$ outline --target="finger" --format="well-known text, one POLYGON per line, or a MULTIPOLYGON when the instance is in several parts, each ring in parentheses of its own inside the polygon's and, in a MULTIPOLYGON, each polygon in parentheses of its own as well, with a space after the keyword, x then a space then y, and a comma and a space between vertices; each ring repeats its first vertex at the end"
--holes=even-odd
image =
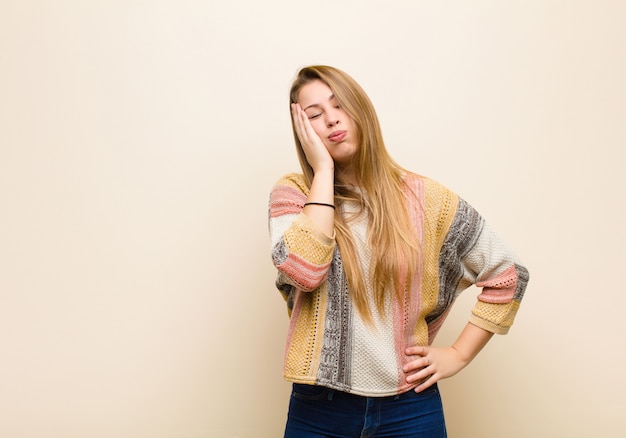
POLYGON ((301 111, 302 115, 303 126, 306 132, 308 137, 311 139, 317 136, 317 135, 314 130, 308 117, 304 111, 301 111))
POLYGON ((422 383, 415 387, 414 390, 417 393, 421 392, 427 389, 435 384, 439 379, 435 374, 433 374, 422 383))
POLYGON ((406 366, 407 370, 407 379, 410 379, 413 383, 421 379, 424 379, 437 372, 437 368, 430 357, 421 357, 413 361, 406 366))
POLYGON ((421 370, 432 365, 432 360, 428 357, 420 357, 410 362, 409 362, 403 366, 403 372, 408 373, 415 371, 421 370))
POLYGON ((304 142, 303 133, 302 119, 301 114, 301 110, 298 104, 294 103, 292 106, 292 117, 296 133, 301 142, 304 142))
POLYGON ((412 355, 427 356, 429 352, 429 350, 427 346, 413 346, 406 349, 405 352, 408 355, 412 355))
POLYGON ((298 134, 303 141, 303 135, 306 134, 306 130, 304 122, 306 118, 306 114, 302 110, 299 104, 295 103, 292 106, 292 115, 294 122, 295 127, 298 134))
POLYGON ((308 161, 310 154, 322 154, 326 153, 323 143, 312 126, 308 117, 298 104, 295 109, 298 113, 297 118, 297 133, 308 161))
POLYGON ((311 145, 315 144, 315 142, 317 135, 314 130, 312 126, 308 117, 304 111, 300 109, 300 117, 302 134, 304 139, 307 143, 311 145))

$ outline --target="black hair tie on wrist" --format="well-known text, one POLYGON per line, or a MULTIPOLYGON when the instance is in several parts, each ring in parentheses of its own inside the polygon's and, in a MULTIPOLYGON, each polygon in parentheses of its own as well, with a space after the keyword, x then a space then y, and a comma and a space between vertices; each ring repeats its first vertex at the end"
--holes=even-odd
POLYGON ((327 203, 315 202, 308 202, 304 204, 305 208, 307 205, 316 205, 329 207, 334 209, 336 208, 335 205, 327 203))

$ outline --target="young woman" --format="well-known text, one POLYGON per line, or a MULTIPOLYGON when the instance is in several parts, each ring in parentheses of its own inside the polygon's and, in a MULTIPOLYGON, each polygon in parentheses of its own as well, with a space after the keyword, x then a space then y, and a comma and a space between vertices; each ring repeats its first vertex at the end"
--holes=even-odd
POLYGON ((445 422, 437 382, 460 372, 479 352, 494 333, 505 334, 511 326, 529 278, 527 270, 471 206, 439 183, 401 168, 386 151, 375 110, 362 88, 347 74, 330 66, 312 66, 301 69, 291 87, 290 102, 294 136, 302 173, 283 176, 270 193, 269 218, 272 258, 278 272, 276 285, 287 302, 290 319, 284 366, 284 377, 293 383, 285 437, 446 437, 445 422), (452 346, 440 347, 431 346, 457 295, 473 283, 482 289, 468 322, 452 346))

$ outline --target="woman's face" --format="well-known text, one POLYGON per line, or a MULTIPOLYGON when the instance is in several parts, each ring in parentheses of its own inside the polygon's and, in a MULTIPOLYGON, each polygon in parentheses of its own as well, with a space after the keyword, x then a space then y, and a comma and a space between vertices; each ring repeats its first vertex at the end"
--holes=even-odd
POLYGON ((306 114, 314 130, 323 142, 336 164, 341 167, 348 167, 358 148, 356 126, 352 118, 344 111, 336 100, 331 89, 321 80, 313 80, 300 88, 297 95, 297 101, 306 114))

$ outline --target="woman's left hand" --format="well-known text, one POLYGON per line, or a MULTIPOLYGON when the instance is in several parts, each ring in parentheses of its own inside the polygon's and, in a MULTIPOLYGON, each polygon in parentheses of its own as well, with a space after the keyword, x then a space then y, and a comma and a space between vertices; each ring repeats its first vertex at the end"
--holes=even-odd
POLYGON ((463 358, 460 352, 453 347, 440 348, 429 346, 416 346, 405 349, 407 356, 413 356, 412 360, 403 366, 403 370, 407 375, 406 380, 409 384, 422 381, 415 389, 415 392, 420 392, 428 388, 440 380, 455 375, 467 365, 469 361, 463 358))
POLYGON ((492 337, 493 333, 468 322, 456 341, 451 347, 441 348, 429 346, 417 346, 406 348, 405 353, 413 359, 402 367, 407 376, 406 381, 410 383, 420 382, 415 389, 416 393, 422 391, 442 379, 450 377, 456 374, 471 362, 492 337))

